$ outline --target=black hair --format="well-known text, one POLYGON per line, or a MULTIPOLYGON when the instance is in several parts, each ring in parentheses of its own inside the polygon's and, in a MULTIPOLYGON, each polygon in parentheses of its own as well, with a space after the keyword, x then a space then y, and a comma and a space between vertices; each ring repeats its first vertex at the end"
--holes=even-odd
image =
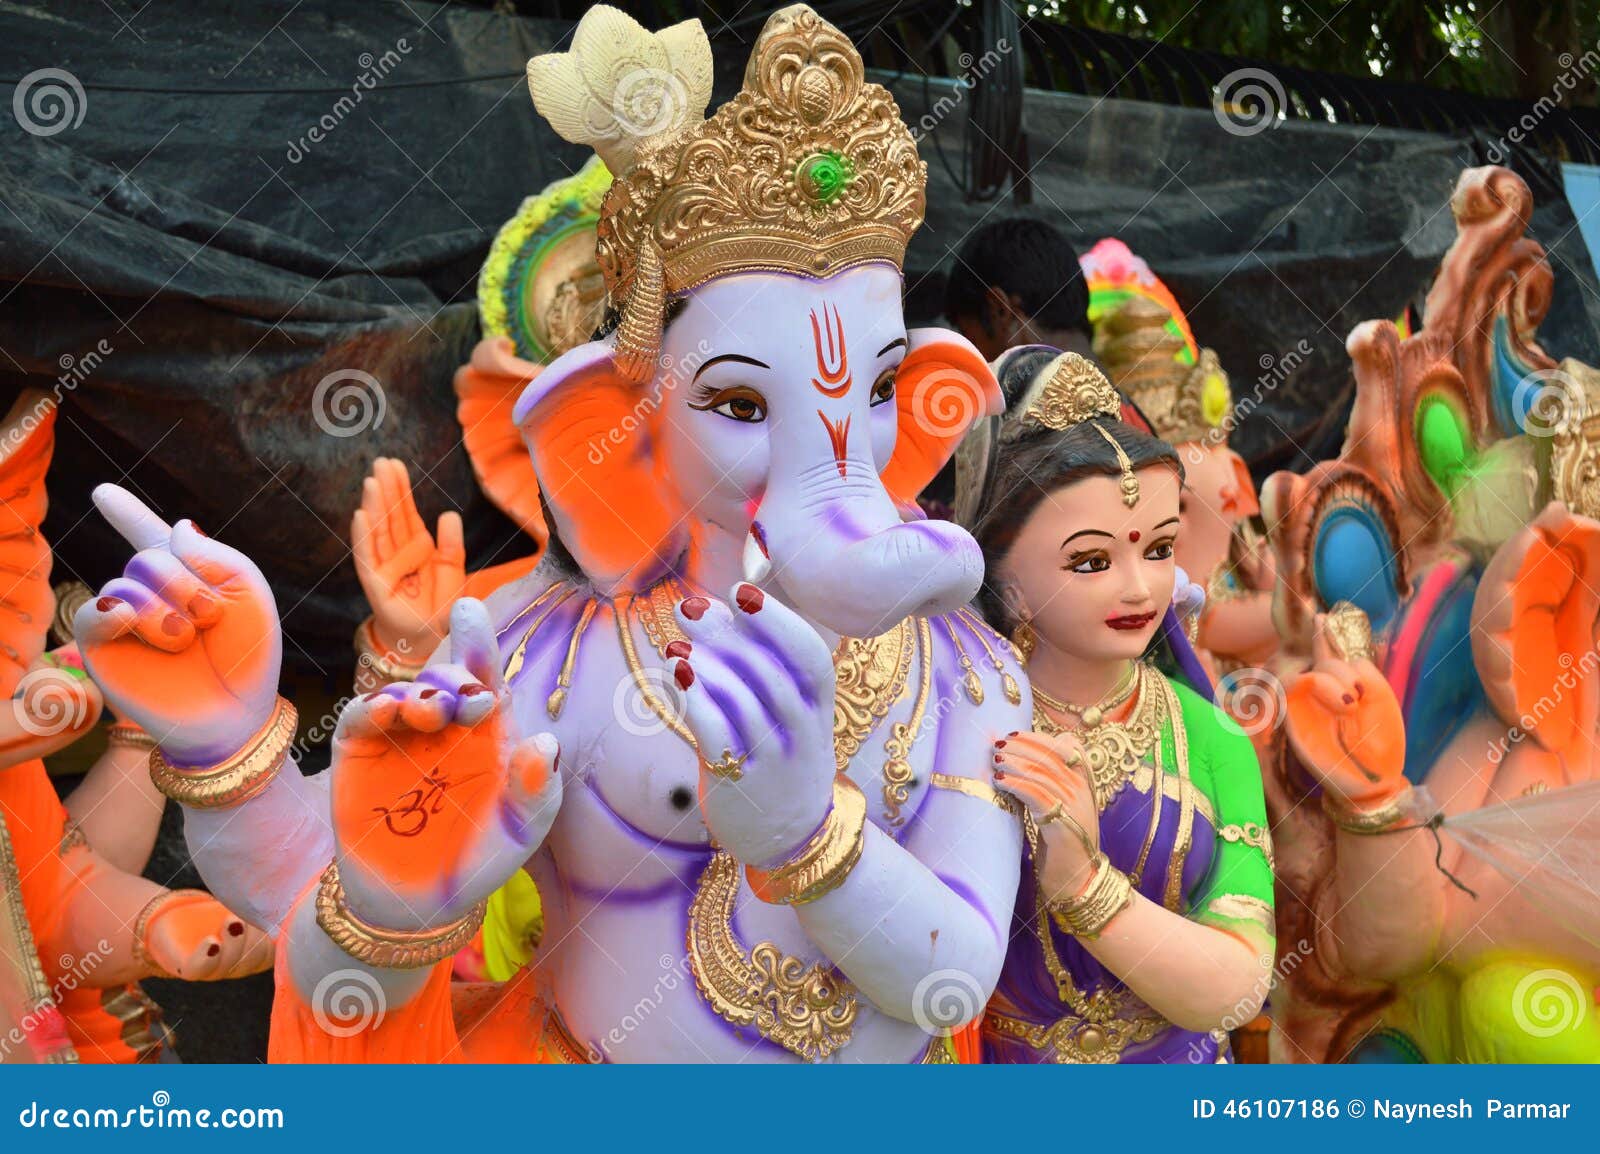
MULTIPOLYGON (((1115 439, 1135 472, 1156 464, 1170 464, 1181 482, 1185 472, 1178 452, 1171 444, 1115 417, 1098 417, 1060 430, 1036 428, 1000 444, 973 531, 984 557, 987 579, 979 593, 979 606, 987 620, 1008 635, 1017 624, 1002 598, 997 577, 1004 559, 1027 521, 1046 496, 1087 476, 1121 476, 1124 466, 1102 431, 1115 439)), ((1044 346, 1030 346, 1010 352, 995 365, 1002 389, 1008 398, 1024 396, 1038 376, 1060 353, 1044 346)))
POLYGON ((1043 328, 1090 332, 1088 291, 1074 246, 1056 227, 1040 219, 1020 216, 998 219, 974 231, 959 249, 945 288, 945 316, 952 322, 964 317, 985 318, 985 297, 992 286, 1019 298, 1024 312, 1043 328))

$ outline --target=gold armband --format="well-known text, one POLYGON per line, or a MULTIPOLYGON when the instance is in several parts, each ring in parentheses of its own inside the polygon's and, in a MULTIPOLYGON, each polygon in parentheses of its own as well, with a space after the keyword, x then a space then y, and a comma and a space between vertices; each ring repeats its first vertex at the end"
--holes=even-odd
POLYGON ((481 901, 460 918, 442 927, 417 931, 400 931, 377 927, 361 919, 348 906, 336 863, 331 862, 322 875, 315 900, 316 923, 342 951, 361 962, 379 968, 414 969, 434 964, 453 955, 471 941, 484 919, 487 901, 481 901))
POLYGON ((788 861, 770 870, 746 866, 746 878, 759 900, 773 904, 798 905, 813 901, 838 887, 858 862, 863 851, 866 804, 862 791, 847 776, 836 775, 833 790, 833 805, 821 829, 788 861))
POLYGON ((149 934, 151 926, 155 919, 174 905, 189 904, 197 900, 207 900, 211 896, 204 891, 190 889, 164 890, 148 902, 136 917, 132 931, 132 955, 138 963, 147 967, 157 976, 170 977, 174 976, 161 965, 149 951, 149 934))
POLYGON ((192 808, 211 809, 230 807, 251 799, 266 788, 281 768, 295 735, 298 714, 292 703, 279 696, 273 716, 236 754, 212 767, 190 770, 173 767, 158 748, 150 752, 150 770, 153 783, 167 797, 192 808))
POLYGON ((375 634, 373 618, 369 616, 357 628, 354 635, 354 647, 357 657, 357 665, 371 670, 383 682, 414 681, 427 664, 425 660, 412 664, 395 659, 387 655, 386 648, 379 643, 375 634))
POLYGON ((107 741, 109 747, 133 748, 148 752, 155 750, 158 746, 156 739, 136 724, 125 722, 119 722, 110 726, 107 731, 107 741))
POLYGON ((1329 793, 1324 792, 1322 803, 1324 812, 1338 828, 1353 834, 1366 835, 1384 832, 1404 823, 1408 816, 1404 808, 1410 792, 1408 787, 1375 811, 1359 811, 1342 804, 1329 793))
POLYGON ((1095 872, 1085 892, 1078 896, 1053 902, 1048 907, 1057 927, 1064 933, 1087 939, 1097 938, 1111 920, 1132 902, 1133 885, 1126 874, 1114 867, 1102 851, 1095 860, 1095 872))

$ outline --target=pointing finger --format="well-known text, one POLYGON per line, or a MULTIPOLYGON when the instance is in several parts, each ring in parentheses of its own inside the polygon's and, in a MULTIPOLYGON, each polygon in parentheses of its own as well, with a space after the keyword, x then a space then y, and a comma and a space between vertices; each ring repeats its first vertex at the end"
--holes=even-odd
POLYGON ((103 516, 136 551, 165 547, 170 539, 171 527, 151 510, 137 497, 119 486, 103 483, 93 490, 93 500, 103 516))

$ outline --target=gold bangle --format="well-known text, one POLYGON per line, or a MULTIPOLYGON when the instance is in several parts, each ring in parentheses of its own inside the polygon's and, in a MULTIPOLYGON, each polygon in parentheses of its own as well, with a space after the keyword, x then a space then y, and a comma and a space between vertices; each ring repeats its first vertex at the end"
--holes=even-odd
POLYGON ((120 722, 109 726, 107 733, 108 747, 134 748, 147 752, 155 750, 158 746, 156 739, 136 724, 124 722, 120 722))
POLYGON ((836 776, 833 788, 833 804, 821 830, 786 862, 770 870, 746 866, 746 878, 759 900, 772 904, 799 905, 813 901, 840 886, 863 853, 866 810, 865 796, 852 780, 841 774, 836 776))
POLYGON ((1367 835, 1384 832, 1403 823, 1409 817, 1404 808, 1410 792, 1409 786, 1376 810, 1370 811, 1356 810, 1340 803, 1333 795, 1325 792, 1322 801, 1323 811, 1336 827, 1352 834, 1367 835))
POLYGON ((376 637, 373 618, 369 616, 357 626, 354 636, 354 648, 357 655, 357 665, 372 670, 377 677, 384 682, 413 681, 427 665, 425 660, 414 664, 401 661, 387 655, 386 648, 379 643, 376 637))
POLYGON ((295 734, 298 714, 293 704, 279 696, 274 714, 238 753, 211 767, 194 771, 171 766, 158 747, 150 752, 150 773, 155 786, 167 797, 191 808, 212 809, 231 807, 253 798, 267 787, 282 767, 295 734))
POLYGON ((169 977, 175 976, 158 962, 150 952, 148 946, 148 938, 151 925, 156 918, 174 904, 188 904, 198 899, 209 899, 210 895, 204 891, 191 889, 165 890, 150 900, 142 909, 135 920, 132 932, 132 954, 138 963, 150 969, 156 976, 169 977))
POLYGON ((315 912, 318 925, 340 949, 358 961, 379 968, 413 969, 431 965, 451 956, 470 942, 484 920, 487 901, 480 901, 460 918, 442 927, 415 931, 400 931, 378 927, 363 920, 349 908, 340 879, 336 862, 331 862, 322 875, 315 900, 315 912))
POLYGON ((1085 892, 1078 896, 1050 903, 1049 908, 1056 925, 1062 932, 1085 939, 1096 939, 1113 918, 1132 902, 1133 885, 1126 874, 1112 865, 1103 851, 1095 859, 1095 872, 1085 892))

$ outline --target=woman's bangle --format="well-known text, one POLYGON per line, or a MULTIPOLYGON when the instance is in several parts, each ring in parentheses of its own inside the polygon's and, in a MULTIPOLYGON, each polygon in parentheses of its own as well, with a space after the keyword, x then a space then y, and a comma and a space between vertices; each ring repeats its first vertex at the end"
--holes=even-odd
POLYGON ((821 829, 786 862, 770 870, 746 866, 746 878, 759 900, 773 904, 798 905, 814 901, 839 886, 858 862, 863 852, 866 803, 861 790, 847 777, 841 774, 834 779, 833 804, 821 829))
POLYGON ((331 862, 323 873, 315 898, 316 923, 339 948, 357 960, 378 968, 412 969, 430 965, 452 956, 471 940, 484 920, 487 901, 481 901, 459 919, 439 928, 417 931, 399 931, 373 926, 349 909, 336 862, 331 862))
POLYGON ((358 667, 370 669, 382 682, 414 681, 426 665, 425 661, 414 663, 405 662, 390 656, 386 647, 380 644, 376 637, 373 618, 369 616, 357 628, 354 635, 354 644, 358 667))
POLYGON ((1353 834, 1366 835, 1386 832, 1404 823, 1409 818, 1405 808, 1411 790, 1407 787, 1376 810, 1368 811, 1357 810, 1335 799, 1332 794, 1324 792, 1322 802, 1324 812, 1337 828, 1353 834))
POLYGON ((262 792, 279 772, 294 738, 298 714, 292 703, 279 696, 273 715, 239 752, 212 767, 197 769, 182 769, 172 766, 158 747, 150 752, 150 772, 154 784, 167 797, 195 809, 227 808, 244 802, 262 792))
POLYGON ((1096 939, 1111 920, 1132 902, 1133 885, 1126 874, 1112 865, 1103 851, 1095 859, 1095 871, 1085 891, 1080 895, 1050 903, 1049 909, 1057 927, 1064 933, 1086 939, 1096 939))

